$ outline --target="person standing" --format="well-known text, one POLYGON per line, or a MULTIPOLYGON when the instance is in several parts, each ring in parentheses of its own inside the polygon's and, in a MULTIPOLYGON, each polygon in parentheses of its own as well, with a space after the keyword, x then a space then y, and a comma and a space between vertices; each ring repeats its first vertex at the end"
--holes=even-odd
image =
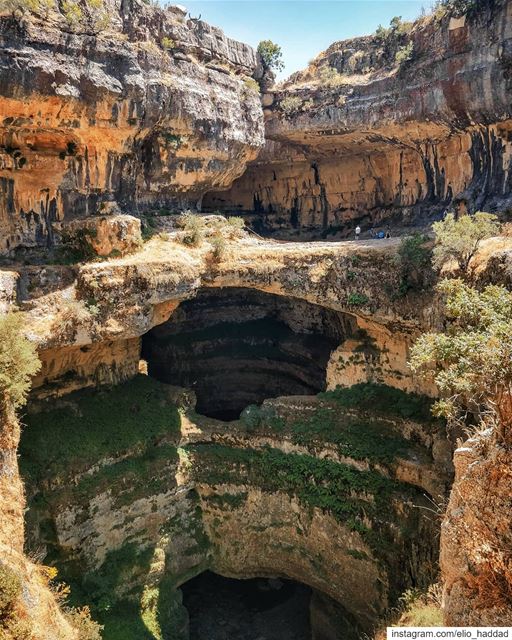
POLYGON ((359 225, 355 227, 355 239, 358 240, 359 240, 360 235, 361 231, 361 229, 359 225))

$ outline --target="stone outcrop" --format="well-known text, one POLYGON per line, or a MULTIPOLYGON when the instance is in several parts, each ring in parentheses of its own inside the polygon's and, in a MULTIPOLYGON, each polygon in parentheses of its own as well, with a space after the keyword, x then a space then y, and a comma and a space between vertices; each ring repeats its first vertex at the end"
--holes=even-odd
POLYGON ((54 240, 54 223, 99 213, 116 203, 126 213, 149 207, 179 208, 197 205, 206 191, 227 186, 243 172, 246 163, 254 158, 263 143, 263 122, 259 96, 247 79, 260 72, 255 52, 249 47, 226 37, 221 31, 201 21, 188 19, 180 7, 161 9, 138 0, 104 0, 100 16, 92 14, 93 9, 84 5, 81 20, 70 26, 68 13, 50 9, 33 14, 0 17, 0 111, 4 114, 0 126, 0 250, 4 252, 36 244, 51 246, 54 240))
MULTIPOLYGON (((185 248, 178 230, 166 237, 156 236, 134 254, 72 266, 17 267, 6 273, 4 300, 12 299, 25 313, 27 335, 39 343, 42 368, 36 377, 20 458, 30 504, 27 520, 29 547, 43 548, 77 595, 73 604, 91 604, 103 623, 117 625, 116 618, 102 615, 102 607, 139 599, 147 616, 156 616, 157 603, 166 598, 173 623, 186 631, 186 612, 180 603, 179 585, 207 568, 230 576, 271 575, 259 552, 270 544, 259 522, 258 503, 273 515, 277 543, 270 560, 275 572, 307 583, 317 591, 323 607, 332 600, 351 624, 368 630, 406 587, 426 582, 436 553, 435 545, 417 545, 414 536, 402 535, 399 522, 407 519, 409 532, 420 532, 421 540, 435 539, 417 506, 425 494, 444 494, 449 483, 451 443, 428 418, 428 427, 412 419, 376 417, 365 409, 336 409, 312 397, 275 401, 231 426, 192 414, 188 397, 143 376, 149 386, 138 392, 130 387, 139 368, 142 342, 149 372, 155 373, 155 356, 146 345, 171 344, 176 372, 188 362, 208 366, 208 344, 215 335, 214 349, 227 347, 217 334, 225 322, 239 325, 240 339, 226 343, 234 362, 245 353, 247 374, 262 362, 257 384, 240 384, 236 407, 282 393, 309 393, 361 381, 388 382, 408 390, 431 391, 406 372, 407 348, 417 333, 438 319, 437 303, 426 290, 400 296, 401 269, 395 255, 399 242, 347 244, 318 243, 285 245, 238 234, 229 242, 223 258, 214 258, 209 237, 197 248, 185 248), (268 478, 279 478, 289 464, 303 464, 332 484, 333 498, 339 495, 343 476, 361 483, 339 503, 316 502, 314 487, 306 479, 278 486, 268 484, 268 478), (346 597, 361 570, 371 584, 377 575, 382 583, 368 609, 346 597), (378 444, 377 452, 353 446, 360 424, 378 444), (320 534, 340 541, 335 548, 347 558, 335 563, 333 553, 315 543, 320 534), (286 377, 303 382, 287 389, 273 383, 273 357, 286 377), (206 350, 186 338, 191 326, 206 335, 206 350), (218 538, 230 540, 236 528, 245 543, 219 547, 218 538), (381 548, 366 530, 387 531, 386 545, 381 548), (277 464, 282 471, 268 474, 257 470, 265 463, 277 464), (399 558, 411 568, 406 575, 392 567, 399 558), (309 360, 321 349, 323 366, 309 360), (343 359, 339 354, 352 348, 355 359, 343 359), (285 538, 294 539, 295 549, 286 551, 285 538), (217 522, 219 509, 226 513, 220 531, 217 522), (233 475, 215 480, 215 475, 230 469, 233 475), (276 458, 266 459, 268 449, 276 450, 276 458), (315 418, 310 428, 299 420, 315 418), (264 332, 252 325, 265 321, 264 332), (360 526, 351 521, 353 511, 360 526)), ((202 412, 222 398, 222 388, 215 388, 203 398, 202 412)), ((396 398, 387 398, 388 409, 396 406, 396 398)))
POLYGON ((505 0, 480 3, 476 11, 460 19, 430 16, 407 27, 398 44, 411 46, 411 59, 398 63, 393 55, 399 51, 391 36, 373 36, 335 43, 315 59, 306 71, 296 74, 266 98, 266 148, 228 191, 207 194, 203 204, 214 209, 238 210, 252 215, 253 222, 269 229, 345 233, 359 223, 368 228, 391 222, 405 224, 425 221, 451 207, 473 210, 504 209, 510 205, 510 90, 512 6, 505 0))
MULTIPOLYGON (((442 328, 442 307, 429 272, 409 287, 399 253, 400 239, 352 243, 280 243, 255 237, 217 215, 208 217, 194 240, 174 214, 183 207, 238 210, 266 229, 331 234, 354 224, 421 223, 445 209, 506 208, 510 203, 511 137, 512 4, 505 0, 487 0, 465 17, 427 17, 391 36, 387 33, 335 44, 282 86, 270 88, 254 51, 174 6, 162 9, 134 0, 118 0, 44 8, 43 0, 34 11, 0 15, 0 252, 9 256, 0 278, 0 311, 21 310, 26 337, 38 344, 42 367, 34 380, 19 453, 19 423, 11 411, 0 413, 0 546, 3 562, 23 583, 20 613, 40 640, 46 624, 57 640, 75 640, 76 632, 58 608, 47 576, 23 555, 23 543, 57 567, 72 589, 72 605, 90 604, 108 633, 130 623, 134 632, 187 639, 188 622, 179 587, 206 569, 231 577, 285 577, 312 588, 313 637, 333 639, 371 632, 407 588, 425 587, 433 578, 439 550, 432 505, 447 498, 452 478, 452 436, 429 413, 436 388, 412 375, 407 363, 410 345, 421 332, 442 328), (26 537, 23 530, 24 490, 18 472, 18 452, 27 495, 26 537), (263 99, 254 89, 254 79, 262 79, 263 99)), ((457 624, 501 624, 511 616, 494 581, 509 573, 509 455, 483 433, 455 451, 455 481, 441 535, 441 562, 445 581, 446 622, 457 624)), ((484 244, 473 273, 482 282, 510 283, 510 238, 484 244)))
POLYGON ((492 431, 488 430, 471 438, 454 452, 455 479, 441 533, 441 567, 444 580, 445 594, 444 598, 445 624, 457 626, 508 626, 512 623, 511 572, 509 503, 512 492, 512 479, 510 471, 510 451, 494 441, 492 431))
POLYGON ((0 565, 2 604, 2 620, 0 624, 0 633, 8 640, 23 637, 38 638, 51 637, 57 640, 77 640, 76 632, 62 614, 52 593, 47 587, 47 580, 43 569, 32 562, 24 555, 25 533, 24 519, 25 499, 24 486, 18 470, 18 446, 20 434, 20 425, 12 406, 2 399, 0 406, 0 565))
POLYGON ((412 292, 405 296, 400 295, 401 272, 395 253, 400 242, 394 241, 361 245, 319 243, 284 245, 260 241, 247 236, 230 243, 227 259, 217 263, 211 261, 211 246, 207 241, 199 249, 187 250, 172 238, 165 240, 157 237, 145 244, 142 251, 121 259, 90 263, 77 267, 18 268, 5 283, 18 282, 16 301, 26 312, 28 333, 39 343, 43 367, 33 383, 43 393, 62 393, 101 381, 112 382, 125 379, 136 371, 139 339, 151 329, 169 319, 183 301, 195 297, 200 288, 243 288, 300 300, 324 308, 320 315, 345 319, 346 331, 339 326, 327 328, 329 341, 338 333, 332 347, 341 350, 328 358, 326 384, 331 387, 365 381, 381 382, 409 390, 432 394, 433 388, 412 375, 407 366, 408 349, 418 332, 439 321, 439 306, 429 291, 412 292))

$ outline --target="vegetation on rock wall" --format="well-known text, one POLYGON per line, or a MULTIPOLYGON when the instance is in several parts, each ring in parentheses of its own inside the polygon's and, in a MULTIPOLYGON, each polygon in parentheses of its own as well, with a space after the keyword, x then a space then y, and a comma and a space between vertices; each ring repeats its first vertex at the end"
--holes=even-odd
POLYGON ((397 264, 400 270, 400 284, 398 294, 399 297, 403 297, 410 291, 421 291, 431 287, 434 281, 434 274, 432 268, 432 250, 429 244, 429 238, 423 234, 415 233, 414 235, 404 237, 401 242, 396 259, 397 264))
POLYGON ((30 625, 28 620, 20 618, 20 612, 19 602, 22 596, 23 586, 21 579, 11 570, 7 567, 0 564, 0 635, 3 640, 31 640, 32 637, 30 625))
POLYGON ((377 557, 383 557, 393 545, 393 536, 391 523, 394 519, 392 504, 393 497, 404 502, 418 497, 418 493, 411 486, 393 481, 374 471, 360 471, 351 466, 307 455, 285 453, 280 450, 270 448, 256 449, 242 449, 213 444, 209 445, 197 444, 186 447, 192 462, 190 474, 196 481, 210 484, 253 485, 270 492, 282 491, 296 497, 306 506, 318 508, 331 514, 349 528, 361 534, 376 553, 377 557), (380 523, 375 529, 368 525, 369 519, 380 523))
POLYGON ((446 296, 446 313, 448 325, 444 333, 428 333, 421 336, 413 347, 411 361, 413 370, 427 374, 433 378, 443 397, 434 406, 435 412, 452 420, 458 420, 465 424, 471 422, 481 428, 492 427, 497 438, 504 443, 511 444, 510 422, 512 415, 512 293, 502 286, 488 286, 481 292, 458 279, 442 281, 438 287, 440 292, 446 296))
POLYGON ((431 413, 432 400, 428 397, 412 393, 408 393, 390 386, 370 383, 361 383, 345 388, 340 387, 335 390, 322 393, 318 397, 333 400, 342 407, 355 407, 375 413, 381 413, 401 418, 417 420, 421 422, 427 422, 432 420, 431 413))
MULTIPOLYGON (((371 465, 376 463, 394 465, 398 458, 410 456, 417 446, 400 433, 400 420, 416 420, 426 427, 431 424, 433 430, 438 429, 441 424, 433 419, 430 410, 433 401, 423 396, 407 393, 384 385, 370 384, 359 384, 348 388, 338 388, 334 391, 321 393, 300 411, 292 411, 289 415, 279 414, 274 406, 267 404, 262 406, 252 405, 241 414, 241 422, 251 432, 265 433, 269 430, 281 436, 289 436, 294 443, 306 447, 312 451, 323 444, 334 444, 340 455, 356 460, 367 460, 371 465), (340 412, 340 406, 346 410, 340 412)), ((414 455, 419 458, 425 455, 424 451, 416 450, 414 455)))
POLYGON ((36 374, 40 367, 35 345, 27 340, 23 334, 24 322, 21 314, 11 313, 0 316, 0 392, 3 402, 9 403, 16 408, 24 404, 26 397, 31 385, 31 377, 36 374))
MULTIPOLYGON (((25 418, 26 426, 20 448, 23 474, 33 483, 38 485, 50 474, 61 477, 70 477, 106 457, 153 447, 164 440, 176 443, 179 432, 180 419, 177 409, 170 396, 168 387, 146 376, 140 375, 125 383, 109 389, 79 391, 68 395, 64 401, 55 401, 37 413, 29 413, 25 418)), ((122 461, 126 467, 129 461, 122 461)))

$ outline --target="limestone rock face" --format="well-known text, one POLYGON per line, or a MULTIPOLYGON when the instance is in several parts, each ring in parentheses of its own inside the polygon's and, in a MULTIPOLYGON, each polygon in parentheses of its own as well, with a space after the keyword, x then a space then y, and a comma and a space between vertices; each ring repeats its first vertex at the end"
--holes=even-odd
POLYGON ((257 221, 271 229, 325 230, 330 227, 353 228, 355 221, 371 227, 392 219, 407 222, 440 213, 454 204, 472 210, 496 206, 504 208, 510 201, 510 89, 512 6, 504 0, 480 3, 478 11, 459 20, 429 18, 418 21, 404 40, 413 47, 411 60, 399 65, 376 36, 335 43, 315 60, 307 70, 293 76, 283 87, 275 89, 272 106, 267 98, 266 148, 243 176, 226 192, 208 194, 204 205, 217 209, 228 207, 255 214, 257 221), (322 79, 322 71, 339 72, 337 86, 329 86, 322 79))
MULTIPOLYGON (((150 604, 144 594, 151 587, 159 597, 175 597, 178 586, 207 569, 230 577, 288 577, 306 584, 330 599, 348 615, 354 628, 370 631, 378 619, 407 587, 428 584, 437 553, 437 538, 426 510, 425 492, 444 490, 439 481, 447 481, 447 468, 434 452, 433 441, 447 439, 443 427, 427 416, 404 420, 390 405, 391 414, 369 417, 355 406, 342 408, 334 398, 290 397, 269 401, 248 421, 221 422, 195 413, 193 394, 140 375, 125 384, 97 393, 86 390, 55 401, 30 405, 20 449, 21 468, 27 487, 27 546, 39 548, 55 559, 63 577, 78 581, 94 609, 107 604, 113 611, 119 601, 130 602, 133 611, 149 616, 150 604), (417 468, 417 475, 402 476, 406 463, 417 468), (70 446, 78 452, 69 461, 61 454, 70 446), (313 421, 306 431, 303 427, 304 419, 313 421), (72 444, 61 437, 71 432, 72 444)), ((176 627, 178 606, 166 624, 176 627)))
POLYGON ((134 251, 142 245, 141 228, 140 219, 127 215, 114 215, 112 216, 96 216, 80 220, 73 220, 60 226, 60 231, 64 240, 72 244, 78 242, 97 256, 123 255, 134 251))
POLYGON ((6 14, 0 18, 0 138, 0 230, 2 251, 12 250, 21 245, 53 243, 52 223, 65 219, 80 218, 98 212, 103 204, 115 202, 125 211, 148 205, 171 208, 197 206, 206 190, 228 187, 263 145, 263 121, 259 96, 243 82, 258 71, 257 54, 249 47, 228 38, 220 31, 198 20, 187 20, 179 9, 158 9, 138 0, 106 0, 104 11, 109 17, 108 26, 98 31, 91 16, 85 14, 79 26, 71 28, 61 13, 51 11, 46 17, 28 14, 18 20, 6 14))
POLYGON ((445 583, 445 624, 458 626, 491 625, 506 626, 512 624, 512 608, 510 600, 511 569, 510 546, 511 542, 509 505, 512 492, 512 476, 510 470, 510 452, 494 443, 490 431, 471 438, 454 454, 455 479, 441 533, 441 567, 445 583))
MULTIPOLYGON (((411 374, 407 367, 408 350, 417 333, 439 321, 439 303, 428 291, 413 292, 403 297, 398 296, 401 274, 396 258, 397 240, 369 244, 341 243, 278 244, 246 237, 229 244, 230 259, 211 265, 211 247, 206 241, 200 249, 187 250, 176 242, 157 237, 145 244, 141 251, 119 259, 84 264, 78 267, 18 267, 5 282, 5 297, 12 295, 12 282, 18 282, 14 301, 26 312, 27 334, 39 344, 43 366, 33 385, 43 395, 66 393, 82 387, 125 380, 136 372, 142 335, 171 318, 179 323, 186 310, 179 310, 180 303, 195 297, 200 289, 240 289, 239 294, 224 297, 219 293, 219 314, 231 312, 241 320, 238 304, 248 313, 250 299, 262 297, 250 290, 271 294, 269 310, 289 307, 285 315, 296 334, 312 332, 325 337, 322 378, 304 379, 302 388, 281 393, 306 393, 310 390, 369 381, 389 384, 405 390, 433 395, 435 389, 411 374), (317 314, 311 314, 311 308, 317 305, 317 314)), ((300 347, 304 355, 319 349, 320 345, 300 347)), ((188 322, 199 329, 206 317, 188 322)), ((264 340, 275 340, 273 324, 264 340)), ((286 338, 281 346, 296 344, 286 338)), ((166 333, 164 326, 155 332, 166 333)))

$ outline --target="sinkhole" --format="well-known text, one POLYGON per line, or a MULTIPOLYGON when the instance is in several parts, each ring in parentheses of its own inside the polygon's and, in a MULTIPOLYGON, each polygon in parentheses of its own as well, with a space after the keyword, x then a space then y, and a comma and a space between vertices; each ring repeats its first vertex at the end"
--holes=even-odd
POLYGON ((242 410, 250 404, 259 404, 267 398, 295 395, 312 395, 325 390, 327 365, 332 352, 355 328, 355 319, 351 316, 294 298, 239 288, 201 289, 195 298, 183 302, 165 323, 155 327, 142 338, 142 358, 147 361, 149 375, 165 383, 194 389, 197 399, 196 411, 204 415, 226 421, 238 418, 242 410))
POLYGON ((183 603, 189 613, 189 640, 311 640, 310 605, 312 591, 309 587, 293 581, 276 578, 257 578, 242 580, 226 578, 208 571, 182 585, 183 603))

